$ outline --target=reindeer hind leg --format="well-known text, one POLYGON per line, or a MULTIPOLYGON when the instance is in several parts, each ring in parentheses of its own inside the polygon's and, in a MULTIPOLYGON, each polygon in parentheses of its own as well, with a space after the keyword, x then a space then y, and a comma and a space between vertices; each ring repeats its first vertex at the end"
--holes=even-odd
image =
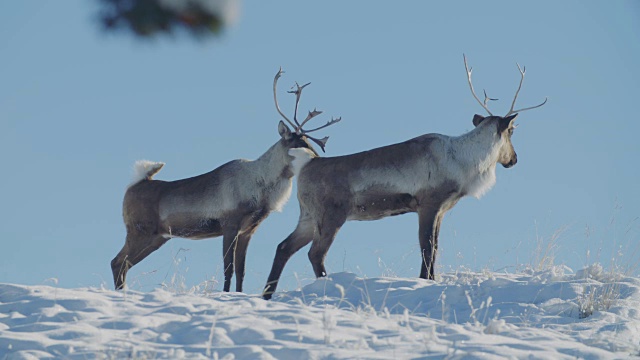
POLYGON ((127 259, 128 255, 128 247, 126 242, 125 244, 118 254, 115 256, 111 262, 111 266, 113 275, 114 282, 114 286, 116 290, 121 290, 124 286, 127 271, 129 267, 127 259))
POLYGON ((149 235, 135 234, 135 235, 128 233, 125 244, 121 250, 111 262, 112 271, 114 279, 114 283, 116 290, 120 290, 124 287, 126 280, 126 275, 129 269, 141 261, 164 244, 168 239, 160 235, 149 235))

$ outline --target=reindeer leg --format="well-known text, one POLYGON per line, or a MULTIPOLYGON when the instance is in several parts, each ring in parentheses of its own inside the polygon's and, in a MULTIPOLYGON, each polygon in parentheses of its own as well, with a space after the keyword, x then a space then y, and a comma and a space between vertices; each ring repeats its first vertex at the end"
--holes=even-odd
POLYGON ((325 225, 322 227, 320 236, 315 240, 313 242, 308 254, 309 259, 311 263, 315 274, 317 278, 324 277, 327 275, 324 263, 326 255, 337 233, 346 220, 333 222, 333 224, 325 225))
POLYGON ((422 262, 420 278, 435 280, 435 261, 438 248, 438 240, 440 228, 444 215, 458 202, 461 196, 455 192, 451 192, 449 196, 439 201, 432 201, 431 204, 436 203, 438 206, 426 205, 418 209, 419 221, 419 238, 421 250, 422 262))
POLYGON ((113 260, 111 261, 111 265, 113 276, 115 289, 120 290, 124 288, 125 280, 127 271, 130 266, 127 260, 128 256, 128 247, 126 242, 123 247, 113 260))
POLYGON ((235 251, 235 263, 236 285, 236 291, 241 293, 245 274, 245 262, 247 250, 250 240, 257 227, 252 230, 252 231, 244 233, 238 236, 237 244, 235 251))
POLYGON ((319 227, 319 234, 313 242, 308 254, 309 259, 312 265, 315 274, 317 278, 324 277, 327 275, 324 265, 324 261, 327 253, 334 240, 337 233, 347 220, 347 212, 345 208, 341 206, 336 206, 340 202, 327 199, 327 203, 324 208, 333 210, 324 213, 321 224, 319 227))
POLYGON ((160 235, 127 234, 127 238, 125 244, 121 250, 111 262, 112 271, 114 279, 114 284, 117 291, 123 288, 125 283, 127 273, 129 269, 141 261, 169 240, 160 235))
POLYGON ((253 235, 262 221, 269 215, 269 211, 264 208, 249 215, 249 220, 251 224, 245 230, 238 238, 235 253, 235 263, 236 285, 236 292, 242 292, 244 276, 245 276, 245 262, 248 245, 253 235))
POLYGON ((434 268, 437 249, 437 240, 439 228, 439 222, 443 218, 439 214, 438 209, 426 208, 422 208, 418 210, 419 220, 419 238, 421 253, 421 265, 420 278, 434 280, 434 268))
POLYGON ((224 279, 224 286, 223 291, 228 292, 230 291, 231 278, 232 278, 234 270, 234 261, 235 253, 238 237, 238 232, 236 228, 226 230, 223 235, 223 249, 224 279))
POLYGON ((439 234, 440 228, 445 211, 440 211, 436 217, 434 225, 432 238, 433 248, 433 255, 431 264, 430 268, 429 279, 435 280, 435 265, 436 255, 438 250, 439 234))
POLYGON ((314 229, 313 222, 309 219, 304 219, 302 216, 295 230, 283 241, 278 245, 273 265, 263 292, 263 298, 267 300, 271 299, 272 295, 275 291, 280 277, 286 263, 292 255, 313 240, 314 234, 314 229))

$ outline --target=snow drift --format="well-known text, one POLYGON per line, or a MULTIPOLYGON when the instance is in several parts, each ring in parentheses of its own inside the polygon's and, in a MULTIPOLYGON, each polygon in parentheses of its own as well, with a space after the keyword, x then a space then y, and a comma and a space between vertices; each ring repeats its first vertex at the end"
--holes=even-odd
POLYGON ((179 294, 160 289, 147 293, 132 291, 117 292, 98 288, 63 289, 50 286, 35 286, 0 284, 0 359, 111 359, 124 358, 147 359, 298 359, 321 358, 342 359, 451 358, 506 359, 517 358, 540 359, 607 359, 637 357, 640 353, 640 279, 604 272, 597 264, 574 273, 566 267, 553 267, 546 271, 514 274, 463 272, 441 274, 438 281, 398 278, 360 278, 350 273, 337 273, 294 291, 276 293, 272 301, 263 301, 258 294, 207 292, 179 294))

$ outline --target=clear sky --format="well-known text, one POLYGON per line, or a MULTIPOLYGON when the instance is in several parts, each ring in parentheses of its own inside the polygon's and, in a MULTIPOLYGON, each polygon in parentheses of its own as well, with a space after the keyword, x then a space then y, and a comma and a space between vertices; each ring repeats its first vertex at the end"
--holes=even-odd
MULTIPOLYGON (((286 72, 280 83, 283 112, 291 114, 293 101, 284 91, 296 81, 312 83, 302 96, 302 111, 316 107, 326 112, 315 121, 318 126, 332 116, 342 116, 343 121, 317 134, 330 136, 326 156, 349 154, 434 132, 457 136, 471 129, 474 113, 485 114, 470 94, 462 61, 465 52, 474 71, 474 86, 501 100, 489 105, 498 114, 506 114, 520 77, 515 64, 527 65, 527 76, 516 107, 532 106, 549 97, 544 107, 521 113, 513 140, 519 162, 511 169, 498 168, 496 186, 480 200, 465 198, 445 217, 440 235, 439 272, 467 269, 515 272, 536 262, 538 240, 545 242, 562 229, 554 250, 556 264, 566 264, 575 270, 592 261, 637 266, 640 237, 640 159, 638 104, 640 97, 640 4, 636 1, 487 1, 451 2, 403 1, 243 2, 237 22, 220 37, 202 42, 183 36, 144 42, 123 34, 102 34, 96 19, 97 1, 0 1, 0 227, 1 231, 0 282, 42 284, 54 277, 62 287, 113 286, 109 263, 124 244, 125 231, 121 215, 122 199, 136 159, 148 159, 167 163, 156 179, 173 180, 201 174, 235 158, 255 159, 277 140, 278 115, 272 102, 272 78, 281 65, 286 72)), ((367 277, 390 275, 413 277, 420 273, 416 214, 409 214, 374 222, 348 222, 339 233, 325 261, 329 272, 348 271, 367 277)), ((173 239, 131 270, 128 280, 134 289, 150 290, 177 273, 190 286, 212 278, 222 279, 221 238, 196 241, 173 239)), ((277 246, 297 225, 298 208, 294 194, 282 213, 273 213, 258 230, 249 246, 245 292, 258 293, 265 283, 277 246)), ((279 290, 290 289, 313 278, 305 247, 286 265, 279 290)))

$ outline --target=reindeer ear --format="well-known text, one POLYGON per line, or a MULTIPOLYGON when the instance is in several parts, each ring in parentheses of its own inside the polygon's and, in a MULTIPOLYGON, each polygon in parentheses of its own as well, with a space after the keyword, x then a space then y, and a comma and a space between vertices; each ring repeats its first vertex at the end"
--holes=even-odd
POLYGON ((517 113, 510 116, 502 118, 500 118, 498 128, 498 133, 502 133, 505 130, 511 127, 515 119, 518 115, 517 113))
POLYGON ((472 121, 474 126, 477 127, 485 118, 485 117, 481 115, 475 114, 472 121))
POLYGON ((281 120, 278 125, 278 131, 281 137, 286 140, 290 138, 291 136, 291 131, 285 123, 281 120))

